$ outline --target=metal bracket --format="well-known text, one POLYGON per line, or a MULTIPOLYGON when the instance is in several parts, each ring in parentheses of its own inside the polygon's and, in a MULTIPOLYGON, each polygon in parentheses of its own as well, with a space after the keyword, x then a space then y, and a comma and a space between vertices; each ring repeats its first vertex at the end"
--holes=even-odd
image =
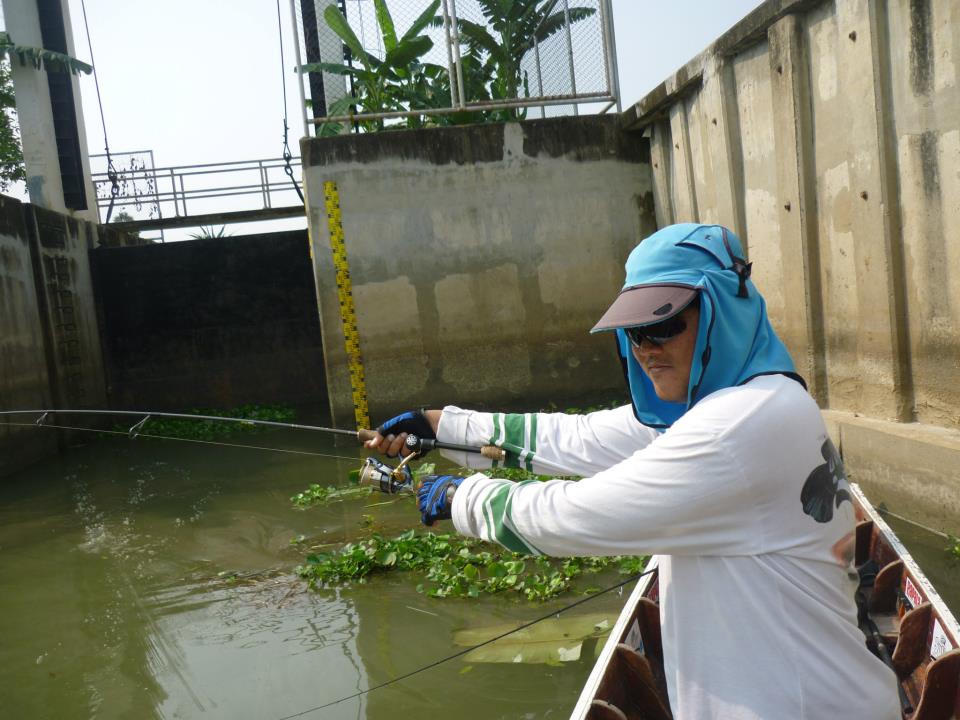
POLYGON ((143 425, 150 419, 151 415, 146 415, 144 418, 134 425, 128 430, 128 435, 131 439, 135 439, 139 434, 139 432, 143 425))

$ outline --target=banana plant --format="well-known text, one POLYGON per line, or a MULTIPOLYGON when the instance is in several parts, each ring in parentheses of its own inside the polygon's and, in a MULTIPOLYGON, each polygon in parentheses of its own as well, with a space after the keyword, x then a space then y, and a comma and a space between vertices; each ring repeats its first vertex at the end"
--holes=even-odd
MULTIPOLYGON (((521 68, 521 61, 536 43, 540 43, 564 29, 566 22, 566 12, 558 7, 560 0, 477 0, 486 21, 483 25, 459 18, 457 27, 461 40, 469 52, 484 59, 484 73, 491 77, 489 96, 493 99, 509 100, 522 96, 529 96, 527 79, 521 68)), ((570 7, 568 11, 571 23, 582 21, 596 13, 596 8, 570 7)), ((442 18, 431 21, 435 27, 443 22, 442 18)), ((515 119, 517 112, 510 111, 504 114, 515 119)), ((465 83, 465 88, 468 92, 472 89, 465 83)), ((470 100, 478 99, 470 95, 470 100)))
MULTIPOLYGON (((436 89, 439 81, 448 73, 444 67, 422 62, 421 58, 433 48, 433 42, 429 36, 421 34, 435 19, 441 0, 433 0, 402 36, 398 37, 395 25, 387 7, 386 0, 374 0, 376 18, 385 52, 383 60, 368 53, 340 10, 334 6, 328 6, 323 14, 326 23, 348 48, 358 65, 321 62, 301 65, 298 72, 323 72, 352 77, 356 96, 343 98, 331 104, 327 111, 330 116, 358 113, 380 113, 442 106, 436 89)), ((366 130, 381 130, 384 126, 384 120, 360 121, 366 130)), ((339 131, 338 123, 320 128, 320 134, 330 134, 339 131)), ((417 127, 423 122, 416 116, 407 120, 408 126, 417 127)))
POLYGON ((48 71, 60 72, 67 71, 75 75, 81 73, 90 74, 93 70, 92 66, 77 59, 61 53, 41 48, 17 45, 7 32, 0 31, 0 57, 17 58, 21 65, 31 65, 38 70, 42 68, 48 71))

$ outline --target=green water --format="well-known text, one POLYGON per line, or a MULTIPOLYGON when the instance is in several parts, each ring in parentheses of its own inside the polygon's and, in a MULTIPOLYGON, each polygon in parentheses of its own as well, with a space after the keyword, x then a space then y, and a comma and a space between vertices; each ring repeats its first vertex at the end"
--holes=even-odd
MULTIPOLYGON (((345 459, 286 454, 151 440, 97 439, 0 483, 0 716, 12 718, 284 718, 342 698, 457 652, 452 635, 458 630, 529 620, 575 599, 569 596, 544 605, 499 596, 476 601, 431 599, 416 592, 414 578, 396 573, 347 590, 311 592, 291 572, 313 545, 329 549, 366 534, 365 522, 391 537, 417 522, 411 497, 382 506, 384 495, 302 511, 293 509, 288 498, 312 482, 340 485, 358 464, 359 450, 335 446, 325 438, 277 431, 244 439, 251 444, 305 448, 345 459)), ((462 719, 567 717, 592 666, 588 659, 557 665, 471 663, 458 658, 386 688, 301 716, 308 718, 408 718, 440 715, 462 719)), ((611 594, 587 603, 581 611, 617 613, 624 598, 611 594)), ((621 579, 613 572, 592 581, 605 586, 621 579)))

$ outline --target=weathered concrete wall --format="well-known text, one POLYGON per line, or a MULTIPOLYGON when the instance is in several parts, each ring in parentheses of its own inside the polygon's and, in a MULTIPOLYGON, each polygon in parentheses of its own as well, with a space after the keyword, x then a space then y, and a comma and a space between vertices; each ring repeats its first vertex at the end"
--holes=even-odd
POLYGON ((334 422, 349 426, 354 418, 324 200, 324 181, 337 183, 372 418, 412 405, 450 403, 536 406, 554 400, 568 402, 622 393, 622 376, 609 337, 587 334, 622 285, 624 258, 640 238, 655 230, 649 164, 645 143, 624 133, 617 117, 598 116, 305 140, 301 143, 312 246, 334 422))
MULTIPOLYGON (((31 254, 21 203, 0 195, 0 410, 49 407, 51 402, 43 337, 31 254)), ((0 476, 16 470, 36 458, 56 450, 56 438, 52 433, 38 432, 35 428, 10 426, 8 422, 30 422, 30 417, 0 418, 0 466, 0 476)))
POLYGON ((26 207, 26 224, 36 271, 39 309, 50 363, 51 398, 57 408, 100 408, 105 406, 106 392, 98 326, 90 273, 89 252, 96 242, 94 225, 32 205, 26 207))
POLYGON ((163 410, 199 407, 231 408, 246 403, 324 404, 327 400, 321 340, 307 237, 305 230, 124 248, 99 247, 91 253, 107 369, 111 408, 163 410))
POLYGON ((873 489, 910 487, 917 502, 934 507, 942 493, 922 493, 932 477, 960 498, 960 363, 960 278, 951 270, 960 266, 960 248, 947 235, 960 221, 960 85, 960 5, 954 0, 769 0, 625 114, 627 126, 650 135, 658 223, 691 220, 722 222, 736 229, 746 243, 755 281, 769 302, 770 315, 823 408, 828 408, 852 473, 873 489), (936 470, 918 470, 914 452, 925 447, 940 459, 936 470), (888 442, 883 464, 873 449, 888 442), (863 416, 872 420, 868 433, 859 423, 863 416))
MULTIPOLYGON (((87 251, 96 243, 97 226, 0 195, 0 334, 0 410, 13 410, 51 408, 103 408, 106 404, 104 374, 87 251)), ((0 426, 0 477, 56 449, 58 438, 55 434, 22 427, 0 426)), ((33 417, 5 417, 0 422, 32 421, 33 417)), ((131 239, 114 233, 112 240, 121 244, 131 239)))

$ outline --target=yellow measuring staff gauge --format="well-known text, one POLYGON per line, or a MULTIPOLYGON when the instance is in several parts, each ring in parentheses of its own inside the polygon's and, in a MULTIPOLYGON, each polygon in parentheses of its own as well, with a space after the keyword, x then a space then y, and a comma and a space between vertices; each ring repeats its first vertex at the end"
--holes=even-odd
POLYGON ((357 429, 370 427, 366 385, 350 277, 343 231, 338 190, 335 182, 329 181, 324 183, 324 191, 330 242, 336 274, 340 316, 342 321, 357 429))

